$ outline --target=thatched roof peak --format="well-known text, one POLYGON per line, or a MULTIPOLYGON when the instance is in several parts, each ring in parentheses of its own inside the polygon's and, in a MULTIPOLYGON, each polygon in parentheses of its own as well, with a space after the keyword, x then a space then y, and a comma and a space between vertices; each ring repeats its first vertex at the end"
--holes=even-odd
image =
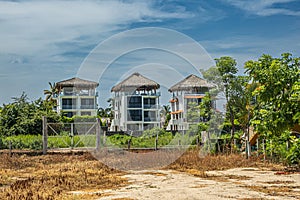
POLYGON ((207 82, 207 81, 193 74, 192 74, 187 77, 174 85, 169 89, 170 92, 179 91, 195 90, 196 89, 205 88, 209 89, 215 87, 215 85, 207 82))
POLYGON ((139 91, 144 90, 148 91, 154 89, 159 89, 160 87, 160 85, 154 81, 136 72, 135 72, 124 80, 119 83, 112 88, 110 92, 127 91, 137 90, 139 91))
POLYGON ((86 80, 76 77, 73 78, 61 81, 56 83, 56 86, 60 88, 67 87, 78 87, 91 88, 95 88, 99 86, 99 83, 92 81, 86 80))

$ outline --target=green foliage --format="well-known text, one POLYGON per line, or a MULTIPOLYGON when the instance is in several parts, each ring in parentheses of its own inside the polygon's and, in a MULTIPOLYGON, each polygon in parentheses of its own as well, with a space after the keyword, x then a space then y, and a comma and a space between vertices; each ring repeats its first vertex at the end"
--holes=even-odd
POLYGON ((12 136, 1 139, 3 144, 1 146, 2 149, 8 149, 9 147, 9 143, 11 143, 12 150, 13 149, 25 149, 38 150, 42 149, 42 136, 40 135, 20 135, 16 136, 12 136))
POLYGON ((68 135, 61 135, 59 136, 54 136, 48 137, 48 148, 59 148, 84 147, 94 147, 96 146, 95 142, 96 140, 96 136, 94 135, 88 135, 78 136, 78 135, 71 137, 68 135))
POLYGON ((14 102, 3 106, 1 110, 0 117, 0 135, 5 136, 17 135, 24 134, 33 134, 37 135, 42 133, 42 116, 47 116, 49 122, 54 122, 59 121, 59 117, 56 113, 52 111, 52 107, 50 103, 39 99, 33 102, 29 102, 27 96, 23 93, 19 98, 13 98, 14 102))
POLYGON ((291 146, 287 153, 286 157, 288 164, 298 164, 299 166, 300 162, 300 139, 298 138, 292 137, 290 141, 291 142, 290 145, 291 146))
POLYGON ((280 58, 274 58, 268 55, 264 55, 257 60, 259 61, 249 61, 244 65, 253 81, 257 86, 253 93, 256 98, 256 104, 255 104, 252 123, 256 125, 256 129, 261 133, 267 134, 269 132, 279 137, 284 131, 289 129, 295 125, 293 124, 299 123, 299 118, 298 114, 300 109, 299 95, 300 91, 299 89, 300 71, 299 58, 292 58, 290 54, 286 53, 280 58))

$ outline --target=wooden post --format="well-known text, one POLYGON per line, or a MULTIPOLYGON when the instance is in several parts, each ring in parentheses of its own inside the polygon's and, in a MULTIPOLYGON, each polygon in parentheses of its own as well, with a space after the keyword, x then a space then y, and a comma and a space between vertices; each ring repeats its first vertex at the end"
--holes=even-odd
POLYGON ((43 116, 42 118, 43 128, 43 155, 46 155, 47 153, 48 134, 47 123, 47 117, 43 116))
POLYGON ((259 138, 256 139, 257 153, 257 157, 259 157, 259 144, 260 146, 259 142, 259 138))
POLYGON ((155 142, 155 150, 158 150, 158 139, 156 137, 155 142))
POLYGON ((101 133, 100 120, 101 119, 97 118, 96 131, 96 151, 99 151, 100 149, 100 143, 101 133))

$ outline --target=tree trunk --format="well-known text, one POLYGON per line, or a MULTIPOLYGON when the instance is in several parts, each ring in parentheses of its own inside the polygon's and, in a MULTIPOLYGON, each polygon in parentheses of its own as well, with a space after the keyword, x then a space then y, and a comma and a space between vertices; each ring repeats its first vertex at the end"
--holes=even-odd
POLYGON ((231 129, 231 133, 230 144, 230 148, 232 154, 234 149, 234 145, 233 143, 235 131, 234 118, 233 112, 231 106, 229 106, 230 113, 231 129))

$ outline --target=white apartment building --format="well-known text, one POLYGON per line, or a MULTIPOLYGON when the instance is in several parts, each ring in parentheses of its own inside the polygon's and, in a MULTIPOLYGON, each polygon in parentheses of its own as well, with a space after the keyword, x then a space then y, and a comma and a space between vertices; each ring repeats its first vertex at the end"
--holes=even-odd
POLYGON ((214 85, 209 83, 205 80, 200 78, 195 75, 189 75, 189 76, 172 86, 169 90, 173 95, 172 99, 170 100, 171 110, 171 119, 168 125, 167 130, 176 131, 181 131, 188 130, 191 124, 197 123, 206 119, 201 118, 200 113, 199 110, 197 110, 194 107, 200 104, 206 92, 208 92, 211 88, 215 87, 214 85), (197 111, 199 112, 199 115, 197 117, 197 111))
POLYGON ((99 84, 96 82, 85 80, 76 77, 70 79, 59 82, 55 84, 59 91, 57 98, 57 109, 56 107, 58 113, 63 113, 66 117, 71 117, 75 115, 80 116, 88 115, 89 116, 97 116, 97 98, 98 96, 96 90, 99 84))
POLYGON ((147 78, 138 73, 135 73, 130 76, 113 87, 111 91, 113 94, 113 106, 114 118, 111 124, 110 131, 127 131, 136 133, 140 133, 145 130, 160 126, 159 103, 160 92, 158 90, 160 87, 160 85, 154 81, 147 78))

